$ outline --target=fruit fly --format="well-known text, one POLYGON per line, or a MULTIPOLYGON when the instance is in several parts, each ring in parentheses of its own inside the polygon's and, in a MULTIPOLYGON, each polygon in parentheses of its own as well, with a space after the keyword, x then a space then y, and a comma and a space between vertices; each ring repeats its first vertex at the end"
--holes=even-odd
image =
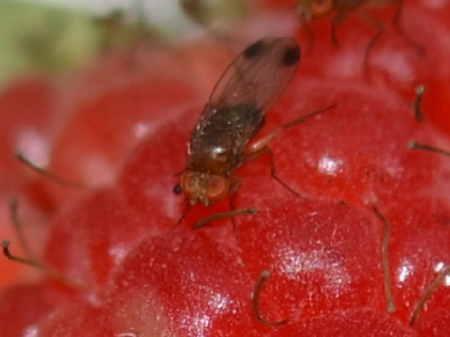
POLYGON ((368 14, 368 10, 372 8, 380 7, 392 4, 397 6, 393 21, 393 25, 396 30, 405 40, 416 48, 419 55, 424 55, 424 49, 419 45, 410 37, 404 32, 400 24, 403 6, 403 0, 298 0, 299 15, 301 19, 306 25, 307 32, 310 34, 311 39, 313 39, 313 32, 307 24, 309 21, 323 18, 333 13, 335 13, 332 23, 331 37, 334 44, 339 47, 339 44, 336 32, 338 26, 345 21, 348 16, 352 13, 356 14, 361 20, 374 27, 378 31, 367 45, 364 58, 364 68, 367 73, 368 67, 368 61, 369 55, 373 47, 382 35, 384 31, 384 24, 368 14))
POLYGON ((271 161, 272 177, 293 193, 297 194, 276 176, 272 153, 267 144, 284 129, 299 124, 318 112, 301 117, 297 120, 281 126, 265 137, 248 146, 249 141, 257 135, 264 125, 266 113, 281 95, 296 72, 300 59, 300 47, 294 39, 287 37, 272 37, 260 40, 247 47, 229 66, 217 83, 191 135, 188 147, 188 166, 181 174, 180 182, 173 188, 176 194, 185 194, 191 206, 199 203, 209 206, 223 200, 230 195, 230 204, 231 212, 219 214, 193 225, 197 228, 216 218, 243 214, 253 214, 257 211, 252 208, 239 211, 234 210, 233 195, 240 186, 240 179, 233 173, 244 164, 255 159, 264 154, 269 154, 271 161))

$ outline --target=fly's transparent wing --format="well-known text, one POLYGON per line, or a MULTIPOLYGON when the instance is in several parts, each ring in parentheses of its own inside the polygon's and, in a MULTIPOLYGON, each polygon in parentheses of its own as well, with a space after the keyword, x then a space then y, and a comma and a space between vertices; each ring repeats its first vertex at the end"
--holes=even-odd
POLYGON ((213 109, 219 111, 225 107, 231 107, 243 104, 251 104, 265 112, 272 106, 281 95, 294 75, 298 66, 300 59, 300 47, 294 39, 287 37, 272 37, 259 40, 248 47, 233 61, 217 83, 210 98, 209 104, 213 109))

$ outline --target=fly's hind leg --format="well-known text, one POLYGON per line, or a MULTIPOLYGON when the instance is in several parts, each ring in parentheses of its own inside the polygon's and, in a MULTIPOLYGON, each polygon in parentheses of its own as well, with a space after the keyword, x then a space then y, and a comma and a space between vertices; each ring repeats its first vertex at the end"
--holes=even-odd
MULTIPOLYGON (((241 184, 241 179, 235 176, 232 179, 230 191, 229 200, 229 204, 230 212, 234 212, 236 210, 235 201, 235 195, 241 184)), ((236 218, 232 215, 231 222, 232 220, 233 229, 236 230, 236 218)))
POLYGON ((296 196, 304 199, 305 198, 296 191, 293 189, 286 183, 281 179, 277 175, 275 162, 272 150, 267 146, 266 146, 252 153, 251 153, 246 161, 251 161, 256 159, 263 155, 267 154, 269 157, 271 169, 271 177, 276 180, 276 181, 290 192, 296 196))
POLYGON ((271 177, 289 191, 295 195, 301 198, 305 198, 296 191, 287 185, 283 180, 279 178, 276 172, 276 167, 274 158, 273 154, 271 150, 268 146, 270 142, 274 139, 284 130, 298 125, 305 122, 311 118, 323 113, 336 107, 338 104, 333 104, 325 108, 314 111, 308 114, 302 116, 292 121, 282 125, 274 130, 269 134, 253 143, 246 149, 244 163, 247 163, 255 160, 265 154, 269 155, 270 162, 271 168, 271 177))

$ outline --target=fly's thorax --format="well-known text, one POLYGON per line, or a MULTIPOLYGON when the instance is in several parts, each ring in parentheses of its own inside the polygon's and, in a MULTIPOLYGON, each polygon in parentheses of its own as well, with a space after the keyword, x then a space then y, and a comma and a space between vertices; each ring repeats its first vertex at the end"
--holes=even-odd
POLYGON ((226 198, 228 194, 230 186, 228 178, 207 172, 201 172, 189 170, 185 170, 181 176, 181 186, 184 193, 187 197, 192 205, 193 205, 199 202, 206 206, 209 206, 226 198))
POLYGON ((215 146, 205 146, 197 150, 191 152, 189 156, 189 169, 196 172, 210 172, 208 173, 227 177, 231 175, 238 167, 242 165, 244 152, 242 150, 236 151, 236 148, 217 145, 215 146))
POLYGON ((298 7, 300 16, 303 21, 307 21, 314 20, 322 18, 326 16, 336 9, 336 2, 340 0, 299 0, 298 7))
POLYGON ((189 156, 189 169, 201 172, 209 172, 227 177, 235 171, 243 163, 244 149, 250 139, 255 136, 264 124, 264 114, 262 110, 257 107, 252 103, 243 103, 214 110, 210 110, 208 118, 202 117, 192 134, 188 152, 189 156))

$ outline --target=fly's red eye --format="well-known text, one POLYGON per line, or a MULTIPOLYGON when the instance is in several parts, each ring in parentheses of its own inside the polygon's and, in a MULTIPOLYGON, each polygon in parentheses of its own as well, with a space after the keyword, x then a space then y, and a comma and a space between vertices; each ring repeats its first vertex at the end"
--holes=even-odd
POLYGON ((221 200, 225 198, 227 194, 229 189, 229 185, 228 180, 222 177, 218 176, 213 176, 209 181, 207 191, 207 195, 209 199, 213 202, 215 202, 221 200))
POLYGON ((311 3, 310 11, 313 18, 319 18, 324 16, 328 14, 332 11, 333 7, 333 0, 316 0, 311 3))

